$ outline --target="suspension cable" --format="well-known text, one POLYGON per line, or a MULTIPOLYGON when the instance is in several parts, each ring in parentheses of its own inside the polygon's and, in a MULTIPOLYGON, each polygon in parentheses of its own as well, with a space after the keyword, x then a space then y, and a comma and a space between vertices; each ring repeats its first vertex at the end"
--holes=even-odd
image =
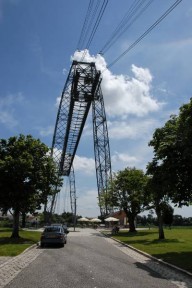
POLYGON ((108 0, 104 0, 104 1, 102 5, 98 15, 95 23, 90 36, 86 46, 86 50, 84 50, 83 57, 82 55, 81 61, 83 61, 87 52, 87 50, 90 46, 93 40, 95 34, 101 21, 103 15, 107 6, 108 2, 108 0))
POLYGON ((86 36, 86 32, 89 19, 91 15, 91 12, 93 8, 93 3, 94 3, 93 1, 95 0, 90 0, 89 3, 87 11, 83 25, 80 35, 80 36, 77 46, 77 50, 80 50, 81 46, 83 46, 86 36))
POLYGON ((170 6, 162 16, 158 18, 158 20, 153 23, 140 37, 133 43, 119 56, 107 66, 105 70, 110 68, 111 67, 116 63, 125 55, 132 49, 145 37, 162 21, 165 17, 169 15, 172 11, 182 0, 176 0, 174 4, 170 6))
POLYGON ((131 26, 141 15, 152 3, 155 0, 149 0, 143 8, 142 7, 142 6, 146 0, 143 0, 142 3, 139 0, 133 7, 133 4, 123 18, 120 23, 115 30, 109 39, 103 47, 100 52, 102 55, 107 52, 116 41, 128 30, 131 26), (139 11, 140 8, 142 8, 141 10, 139 11))

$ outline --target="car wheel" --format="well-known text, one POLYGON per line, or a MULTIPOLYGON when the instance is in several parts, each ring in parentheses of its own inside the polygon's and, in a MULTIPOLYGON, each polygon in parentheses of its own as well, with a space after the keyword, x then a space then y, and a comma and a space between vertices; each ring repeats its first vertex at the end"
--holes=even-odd
POLYGON ((40 247, 43 248, 45 247, 45 244, 43 243, 41 243, 40 247))

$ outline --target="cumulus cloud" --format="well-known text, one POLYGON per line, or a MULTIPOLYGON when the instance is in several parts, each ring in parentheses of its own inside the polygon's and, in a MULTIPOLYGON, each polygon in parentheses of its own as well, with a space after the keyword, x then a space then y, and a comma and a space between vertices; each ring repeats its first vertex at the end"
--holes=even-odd
POLYGON ((74 165, 75 171, 81 171, 85 173, 86 174, 91 174, 95 173, 95 160, 93 158, 81 157, 77 155, 75 155, 74 161, 74 165))
POLYGON ((107 64, 103 56, 99 54, 95 56, 91 56, 88 50, 84 51, 76 51, 71 58, 73 60, 81 61, 84 54, 84 62, 95 62, 98 70, 102 71, 102 89, 105 100, 105 106, 106 110, 110 116, 119 116, 124 117, 130 115, 142 116, 146 115, 150 112, 158 111, 162 104, 155 99, 152 94, 152 80, 153 78, 151 72, 146 68, 139 67, 132 65, 131 69, 133 76, 131 77, 127 75, 118 75, 114 74, 107 68, 107 64))
POLYGON ((116 168, 119 169, 119 167, 132 167, 137 165, 139 161, 135 156, 130 156, 130 155, 125 153, 121 153, 115 152, 115 153, 111 158, 112 165, 113 169, 117 170, 116 169, 116 168))
POLYGON ((125 139, 142 139, 148 137, 154 129, 154 128, 158 126, 158 124, 157 120, 153 119, 144 119, 139 121, 135 119, 131 120, 126 121, 121 120, 115 121, 108 121, 109 138, 118 140, 125 139))

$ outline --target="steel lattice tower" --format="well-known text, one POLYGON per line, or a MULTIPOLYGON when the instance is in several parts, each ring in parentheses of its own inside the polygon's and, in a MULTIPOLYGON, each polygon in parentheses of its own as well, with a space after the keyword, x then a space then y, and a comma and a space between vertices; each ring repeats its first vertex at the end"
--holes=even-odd
MULTIPOLYGON (((58 175, 68 176, 70 177, 71 203, 72 212, 76 211, 76 197, 74 172, 72 167, 73 161, 81 136, 91 105, 92 103, 93 127, 93 133, 96 171, 98 190, 98 198, 100 199, 101 193, 107 193, 109 183, 111 180, 111 164, 109 143, 107 125, 103 96, 100 84, 101 84, 101 73, 96 68, 95 63, 79 62, 73 61, 62 93, 55 126, 52 145, 52 155, 58 167, 58 175)), ((106 205, 102 208, 100 204, 101 215, 107 214, 111 208, 106 205)), ((55 208, 56 194, 51 200, 49 211, 52 212, 54 206, 55 208)))

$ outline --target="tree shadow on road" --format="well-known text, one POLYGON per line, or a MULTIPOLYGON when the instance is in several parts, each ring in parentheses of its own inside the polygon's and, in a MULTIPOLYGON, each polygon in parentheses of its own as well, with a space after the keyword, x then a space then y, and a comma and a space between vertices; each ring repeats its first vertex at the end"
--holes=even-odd
POLYGON ((192 276, 187 275, 187 273, 181 272, 178 270, 170 267, 165 264, 160 263, 153 261, 155 260, 148 259, 146 263, 136 262, 135 264, 137 268, 145 271, 150 275, 155 278, 164 279, 169 281, 180 282, 182 283, 182 288, 183 287, 190 287, 192 280, 192 276), (183 286, 184 282, 185 284, 185 286, 183 286))

